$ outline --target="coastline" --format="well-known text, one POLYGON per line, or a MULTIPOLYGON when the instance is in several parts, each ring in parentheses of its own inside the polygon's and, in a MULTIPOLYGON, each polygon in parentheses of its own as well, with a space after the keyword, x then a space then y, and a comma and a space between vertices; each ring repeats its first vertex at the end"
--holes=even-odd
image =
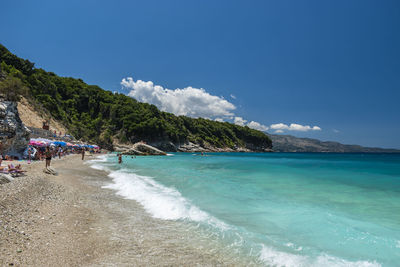
POLYGON ((105 171, 93 169, 82 162, 79 155, 72 155, 59 160, 52 160, 52 166, 59 174, 54 176, 43 173, 44 162, 35 162, 29 165, 23 163, 23 168, 28 170, 27 176, 17 178, 11 183, 0 185, 0 265, 32 265, 55 266, 65 265, 104 266, 139 265, 176 266, 201 264, 206 266, 247 265, 246 259, 235 259, 219 250, 203 250, 201 244, 205 245, 211 240, 205 239, 200 242, 192 242, 195 235, 181 222, 154 219, 135 201, 128 201, 115 195, 114 191, 100 188, 110 180, 105 171))

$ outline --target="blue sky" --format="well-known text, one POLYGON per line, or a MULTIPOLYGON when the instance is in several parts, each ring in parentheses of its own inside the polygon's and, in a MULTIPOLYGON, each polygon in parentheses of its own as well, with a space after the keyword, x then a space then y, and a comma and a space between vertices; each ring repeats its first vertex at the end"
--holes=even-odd
MULTIPOLYGON (((201 96, 213 102, 202 107, 212 109, 227 108, 226 121, 238 117, 264 125, 273 133, 279 128, 289 134, 362 145, 400 148, 400 1, 339 0, 335 1, 182 1, 2 1, 0 21, 0 42, 18 55, 35 62, 37 66, 64 76, 80 77, 90 84, 96 84, 107 90, 122 91, 144 101, 150 90, 159 90, 159 98, 148 100, 171 112, 165 100, 190 109, 189 101, 196 90, 173 91, 177 88, 205 88, 201 96), (271 130, 271 125, 280 123, 288 126, 292 123, 301 125, 318 126, 321 130, 296 131, 277 127, 271 130), (121 80, 132 76, 132 82, 125 87, 121 87, 121 80), (235 109, 229 109, 231 103, 235 109), (163 86, 157 89, 154 85, 163 86)), ((190 112, 183 108, 176 112, 190 112)), ((203 110, 197 114, 209 114, 203 110)))

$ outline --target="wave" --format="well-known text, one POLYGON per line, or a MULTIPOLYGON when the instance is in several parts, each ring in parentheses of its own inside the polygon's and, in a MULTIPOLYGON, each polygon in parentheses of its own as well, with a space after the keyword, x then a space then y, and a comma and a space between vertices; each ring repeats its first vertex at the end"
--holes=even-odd
POLYGON ((127 199, 135 200, 141 204, 147 212, 153 216, 153 217, 165 220, 190 220, 195 222, 204 223, 220 229, 225 230, 230 228, 227 224, 213 217, 200 209, 191 203, 186 199, 175 189, 164 186, 158 183, 150 177, 136 174, 126 169, 121 169, 123 170, 114 171, 109 174, 109 177, 113 179, 113 183, 102 187, 105 188, 112 189, 117 191, 117 194, 127 199))
POLYGON ((284 267, 300 267, 319 266, 342 267, 376 267, 381 266, 378 262, 361 261, 349 261, 339 258, 324 254, 320 255, 315 258, 309 256, 301 255, 297 255, 285 252, 279 251, 267 246, 263 245, 260 254, 260 260, 265 263, 269 266, 284 267))
POLYGON ((90 165, 91 168, 98 170, 107 171, 108 169, 107 167, 102 164, 103 163, 107 162, 107 160, 109 156, 107 155, 101 155, 89 161, 85 162, 90 165))
POLYGON ((100 155, 95 158, 90 160, 89 162, 107 162, 107 160, 109 156, 107 155, 100 155))

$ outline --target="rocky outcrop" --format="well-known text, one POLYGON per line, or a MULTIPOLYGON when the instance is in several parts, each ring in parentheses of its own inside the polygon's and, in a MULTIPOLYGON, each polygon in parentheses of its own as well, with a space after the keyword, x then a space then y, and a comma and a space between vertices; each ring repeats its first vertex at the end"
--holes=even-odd
POLYGON ((19 116, 16 102, 9 101, 5 101, 0 99, 0 145, 0 149, 1 153, 13 156, 20 157, 25 149, 29 142, 30 136, 30 132, 28 128, 23 124, 19 116))
POLYGON ((186 152, 190 153, 207 152, 272 152, 272 149, 268 147, 260 147, 250 143, 246 143, 244 147, 238 147, 240 146, 232 147, 216 147, 206 142, 200 144, 188 141, 181 143, 174 143, 170 141, 166 140, 159 140, 155 141, 149 142, 150 145, 164 151, 171 152, 186 152))
POLYGON ((207 152, 208 150, 197 144, 190 142, 183 144, 178 147, 177 150, 181 152, 207 152))
POLYGON ((114 148, 116 152, 120 152, 124 155, 165 155, 167 154, 163 151, 142 142, 139 142, 132 145, 120 144, 114 144, 114 148))
POLYGON ((140 143, 136 143, 133 145, 133 149, 142 153, 149 155, 166 155, 166 153, 165 152, 158 149, 154 147, 149 145, 142 142, 138 142, 140 143))

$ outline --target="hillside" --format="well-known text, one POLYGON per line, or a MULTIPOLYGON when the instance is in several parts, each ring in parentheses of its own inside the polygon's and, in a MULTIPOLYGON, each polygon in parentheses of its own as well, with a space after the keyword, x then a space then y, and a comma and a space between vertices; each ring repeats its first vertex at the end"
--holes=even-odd
POLYGON ((114 143, 132 143, 142 140, 156 144, 163 149, 174 150, 189 144, 208 150, 228 149, 234 151, 238 150, 267 151, 271 149, 272 143, 267 135, 259 131, 225 122, 218 122, 200 118, 196 119, 183 116, 176 116, 170 113, 160 111, 156 106, 139 102, 132 98, 125 95, 105 90, 95 85, 89 85, 80 79, 59 76, 54 73, 34 67, 34 63, 20 58, 13 54, 0 44, 0 91, 9 99, 19 100, 21 95, 35 103, 49 114, 78 139, 95 142, 104 147, 112 149, 114 143))
POLYGON ((48 113, 46 115, 45 110, 41 110, 36 106, 29 102, 25 97, 21 97, 20 101, 18 103, 18 109, 20 117, 25 126, 29 127, 38 128, 42 128, 43 121, 48 120, 51 126, 50 130, 67 134, 68 130, 67 128, 59 122, 51 117, 48 113))
POLYGON ((326 152, 349 153, 400 153, 400 150, 392 149, 374 148, 368 147, 364 147, 357 145, 345 145, 337 142, 327 141, 321 141, 316 139, 306 138, 300 138, 289 135, 273 135, 269 135, 272 140, 274 151, 279 152, 326 152))

